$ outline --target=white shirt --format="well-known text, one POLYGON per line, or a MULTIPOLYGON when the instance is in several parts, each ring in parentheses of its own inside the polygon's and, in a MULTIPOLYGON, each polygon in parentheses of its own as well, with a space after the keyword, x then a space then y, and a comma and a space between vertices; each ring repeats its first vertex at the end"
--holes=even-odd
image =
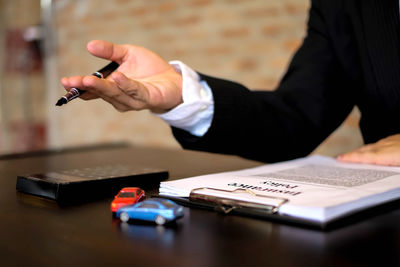
POLYGON ((208 130, 212 121, 214 110, 214 104, 212 92, 210 88, 206 82, 201 80, 199 75, 185 64, 179 61, 171 61, 170 63, 176 70, 182 74, 183 81, 182 90, 182 95, 183 103, 166 113, 160 114, 155 114, 172 126, 185 130, 196 136, 203 136, 208 130))

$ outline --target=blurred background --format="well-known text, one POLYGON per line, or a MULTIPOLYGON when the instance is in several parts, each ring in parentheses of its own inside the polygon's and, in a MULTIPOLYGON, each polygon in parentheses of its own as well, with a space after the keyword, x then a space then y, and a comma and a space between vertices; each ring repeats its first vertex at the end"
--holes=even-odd
MULTIPOLYGON (((235 80, 255 89, 272 90, 276 87, 294 52, 300 45, 305 33, 309 0, 164 0, 110 0, 106 1, 84 0, 0 0, 0 154, 37 150, 124 141, 137 145, 166 147, 179 149, 177 142, 173 139, 169 126, 147 111, 120 113, 101 100, 88 101, 76 100, 62 107, 56 107, 55 103, 65 92, 59 81, 64 76, 89 74, 106 64, 104 60, 92 57, 86 50, 86 43, 93 39, 101 39, 121 44, 126 43, 141 45, 155 51, 167 60, 179 59, 198 71, 214 76, 235 80)), ((358 128, 359 113, 355 109, 343 125, 314 152, 333 156, 361 145, 362 141, 358 128)))

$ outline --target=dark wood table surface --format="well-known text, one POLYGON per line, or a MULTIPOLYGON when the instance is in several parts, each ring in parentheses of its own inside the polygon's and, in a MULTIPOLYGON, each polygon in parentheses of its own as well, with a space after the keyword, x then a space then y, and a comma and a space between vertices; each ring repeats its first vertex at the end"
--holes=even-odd
MULTIPOLYGON (((78 205, 60 206, 52 201, 16 192, 15 187, 17 174, 37 173, 53 170, 71 169, 104 164, 123 163, 134 163, 169 169, 170 180, 208 173, 238 169, 256 166, 260 163, 229 156, 187 151, 119 146, 106 148, 38 154, 31 154, 0 158, 0 266, 119 266, 123 265, 134 266, 400 266, 400 206, 386 210, 348 224, 327 231, 323 231, 247 217, 229 216, 205 210, 184 208, 185 216, 176 223, 168 226, 158 226, 136 222, 127 224, 111 217, 110 206, 111 198, 82 203, 78 205)), ((159 188, 153 188, 154 193, 159 188)))

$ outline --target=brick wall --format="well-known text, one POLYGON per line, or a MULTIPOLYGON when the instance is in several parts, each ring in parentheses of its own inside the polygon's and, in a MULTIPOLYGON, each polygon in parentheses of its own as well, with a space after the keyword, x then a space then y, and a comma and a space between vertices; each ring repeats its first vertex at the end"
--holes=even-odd
MULTIPOLYGON (((309 5, 309 0, 257 0, 251 1, 229 0, 165 0, 117 0, 101 1, 88 0, 86 1, 55 1, 54 12, 54 21, 56 28, 59 77, 51 77, 57 79, 63 76, 87 74, 105 64, 103 60, 94 58, 88 54, 85 47, 87 42, 93 39, 102 39, 118 43, 130 43, 144 46, 155 51, 168 60, 179 59, 201 72, 241 82, 251 88, 270 90, 274 89, 283 73, 294 51, 298 48, 304 35, 309 5)), ((78 100, 60 108, 53 108, 48 111, 56 118, 53 128, 57 129, 51 137, 51 144, 59 146, 122 140, 127 140, 136 144, 175 147, 179 147, 171 135, 169 127, 163 122, 146 111, 136 112, 120 113, 104 102, 98 100, 87 102, 78 100)), ((320 153, 333 155, 359 145, 361 141, 357 127, 358 115, 356 111, 341 129, 318 150, 320 153)), ((64 92, 61 86, 55 89, 61 96, 64 92)))
POLYGON ((42 66, 42 56, 39 47, 39 42, 27 37, 26 33, 29 28, 40 24, 40 0, 24 1, 26 0, 18 0, 12 1, 0 0, 0 125, 1 129, 0 134, 0 153, 23 152, 21 151, 43 149, 46 145, 46 119, 44 78, 42 66))

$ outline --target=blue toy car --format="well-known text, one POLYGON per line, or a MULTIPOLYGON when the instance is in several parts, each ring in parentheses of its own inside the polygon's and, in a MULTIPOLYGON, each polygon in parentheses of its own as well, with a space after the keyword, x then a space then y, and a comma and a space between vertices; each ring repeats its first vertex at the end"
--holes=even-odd
POLYGON ((152 199, 145 200, 136 204, 122 207, 117 211, 116 216, 118 218, 125 223, 131 219, 143 220, 148 221, 152 221, 159 225, 163 225, 168 222, 175 220, 183 216, 183 207, 177 204, 172 201, 167 199, 155 198, 150 198, 152 199))

